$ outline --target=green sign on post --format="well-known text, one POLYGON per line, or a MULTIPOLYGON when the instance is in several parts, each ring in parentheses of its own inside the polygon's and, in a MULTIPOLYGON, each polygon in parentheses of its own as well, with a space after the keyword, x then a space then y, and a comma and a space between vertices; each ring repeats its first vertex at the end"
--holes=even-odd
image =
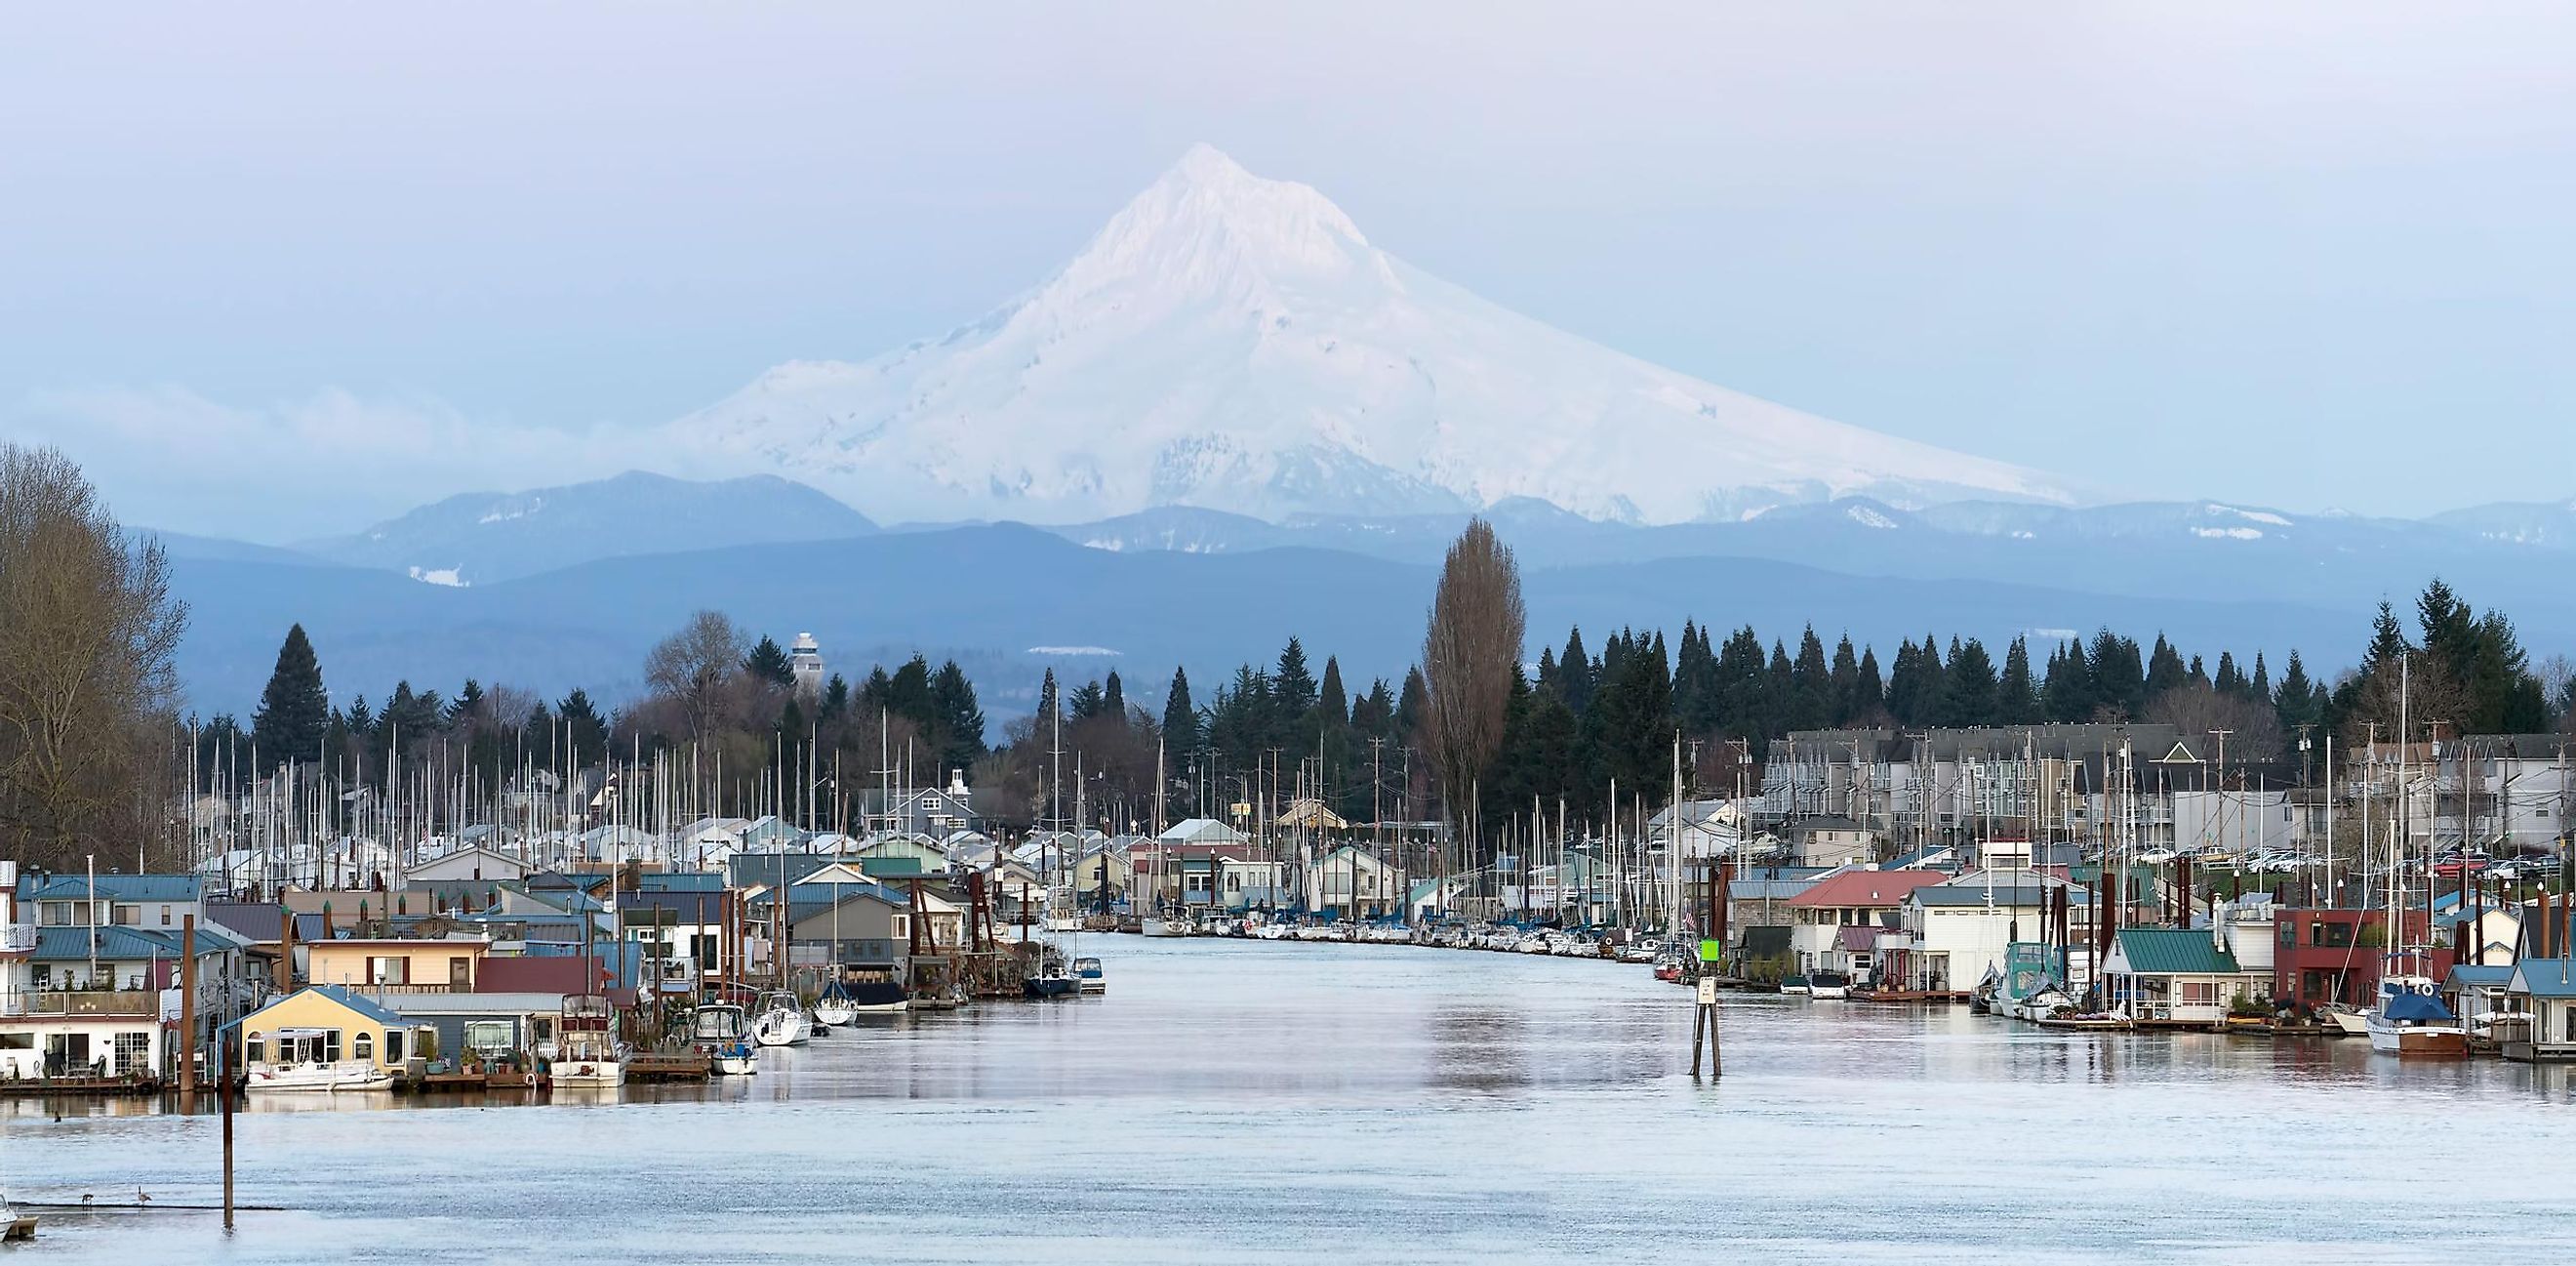
POLYGON ((1722 943, 1712 939, 1705 939, 1700 942, 1699 952, 1700 961, 1704 963, 1716 963, 1722 960, 1722 943))

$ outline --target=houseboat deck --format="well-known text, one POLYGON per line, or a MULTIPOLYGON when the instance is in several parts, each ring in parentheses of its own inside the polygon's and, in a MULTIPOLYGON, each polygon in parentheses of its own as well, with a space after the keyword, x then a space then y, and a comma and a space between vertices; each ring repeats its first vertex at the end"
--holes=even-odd
POLYGON ((710 1062, 707 1054, 691 1051, 677 1052, 639 1052, 628 1055, 625 1072, 626 1081, 705 1081, 710 1075, 710 1062))

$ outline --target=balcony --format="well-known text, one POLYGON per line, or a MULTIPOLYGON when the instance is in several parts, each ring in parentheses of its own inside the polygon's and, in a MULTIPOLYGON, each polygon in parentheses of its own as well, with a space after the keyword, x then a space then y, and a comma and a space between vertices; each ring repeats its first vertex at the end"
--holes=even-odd
POLYGON ((0 924, 0 954, 16 954, 33 952, 37 942, 37 928, 28 924, 0 924))
POLYGON ((0 998, 0 1015, 25 1018, 90 1017, 158 1017, 160 1013, 160 993, 149 990, 87 990, 57 991, 47 990, 10 994, 0 998))

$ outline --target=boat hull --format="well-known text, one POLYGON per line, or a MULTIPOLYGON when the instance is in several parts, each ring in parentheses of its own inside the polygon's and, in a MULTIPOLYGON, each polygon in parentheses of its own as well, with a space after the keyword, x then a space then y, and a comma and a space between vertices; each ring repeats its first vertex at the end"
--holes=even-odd
POLYGON ((1055 999, 1073 995, 1078 990, 1077 982, 1069 977, 1042 977, 1024 979, 1024 991, 1026 996, 1033 999, 1055 999))
POLYGON ((370 1068, 350 1069, 302 1067, 283 1069, 253 1068, 245 1080, 245 1090, 261 1093, 333 1093, 390 1089, 395 1079, 390 1072, 370 1068))
POLYGON ((2369 1036, 2374 1052, 2405 1057, 2436 1058, 2461 1058, 2467 1055, 2466 1033, 2457 1027, 2397 1027, 2374 1023, 2369 1028, 2369 1036))
POLYGON ((624 1063, 618 1061, 596 1060, 580 1060, 567 1063, 556 1063, 550 1070, 552 1084, 557 1087, 589 1087, 600 1088, 621 1086, 625 1079, 624 1063))

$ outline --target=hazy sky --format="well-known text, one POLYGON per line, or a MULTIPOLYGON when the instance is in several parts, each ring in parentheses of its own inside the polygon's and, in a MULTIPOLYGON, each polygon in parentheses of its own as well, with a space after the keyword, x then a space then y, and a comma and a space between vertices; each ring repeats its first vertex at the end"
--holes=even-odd
POLYGON ((2576 19, 2569 5, 1662 5, 1334 4, 586 6, 30 6, 0 44, 0 436, 51 439, 91 466, 129 521, 270 540, 338 530, 453 490, 559 482, 634 465, 617 436, 721 398, 775 361, 863 357, 946 328, 1037 282, 1194 140, 1334 197, 1375 243, 1471 290, 1627 352, 1833 418, 2066 473, 2121 492, 2395 513, 2576 494, 2576 19))

